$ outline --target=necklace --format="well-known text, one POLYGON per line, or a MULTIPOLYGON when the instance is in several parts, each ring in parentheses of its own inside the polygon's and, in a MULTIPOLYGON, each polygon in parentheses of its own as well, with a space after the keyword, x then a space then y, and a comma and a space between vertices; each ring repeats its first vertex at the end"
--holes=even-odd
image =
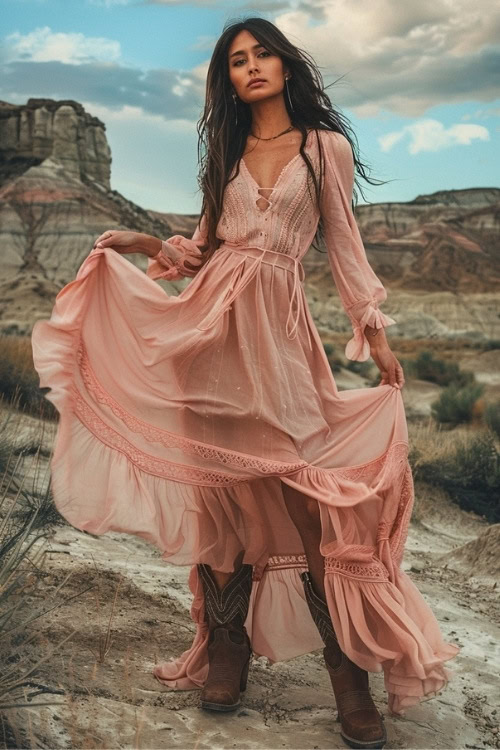
POLYGON ((261 138, 257 136, 256 136, 252 133, 250 133, 253 137, 259 140, 263 140, 266 141, 275 139, 286 133, 291 131, 294 127, 295 126, 291 125, 289 127, 276 135, 270 138, 261 138))

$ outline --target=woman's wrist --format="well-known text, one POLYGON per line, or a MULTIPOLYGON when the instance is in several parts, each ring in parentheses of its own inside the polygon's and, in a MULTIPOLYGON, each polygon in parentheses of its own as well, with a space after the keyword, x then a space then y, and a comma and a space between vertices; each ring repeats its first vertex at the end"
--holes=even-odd
POLYGON ((383 327, 378 329, 366 325, 364 329, 364 334, 366 337, 372 350, 379 348, 387 343, 385 332, 383 327))
POLYGON ((162 247, 162 240, 156 237, 147 234, 143 234, 141 241, 141 246, 145 254, 151 258, 155 257, 161 251, 162 247))

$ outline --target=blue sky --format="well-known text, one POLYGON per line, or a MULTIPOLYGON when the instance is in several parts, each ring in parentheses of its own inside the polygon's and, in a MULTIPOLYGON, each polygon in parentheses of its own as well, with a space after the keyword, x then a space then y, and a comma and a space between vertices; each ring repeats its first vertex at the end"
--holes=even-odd
POLYGON ((30 97, 71 98, 81 102, 89 112, 105 121, 113 158, 111 186, 144 207, 167 212, 197 213, 202 202, 197 183, 197 145, 196 122, 202 110, 206 70, 214 44, 227 20, 256 14, 274 22, 293 42, 310 53, 321 67, 326 84, 342 75, 342 82, 328 90, 333 103, 349 118, 358 137, 362 158, 371 165, 373 177, 391 181, 380 187, 365 186, 367 201, 406 201, 435 190, 500 186, 500 7, 496 0, 347 0, 262 0, 233 2, 166 0, 0 0, 0 99, 23 104, 30 97))

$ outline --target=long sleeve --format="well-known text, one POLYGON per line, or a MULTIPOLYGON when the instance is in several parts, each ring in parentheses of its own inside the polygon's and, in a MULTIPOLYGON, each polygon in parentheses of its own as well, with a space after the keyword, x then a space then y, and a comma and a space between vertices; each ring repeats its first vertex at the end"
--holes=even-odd
POLYGON ((194 277, 198 271, 186 268, 184 260, 194 265, 202 256, 200 248, 206 241, 205 231, 206 227, 205 216, 203 215, 197 226, 191 240, 181 235, 174 235, 167 240, 163 240, 161 249, 156 256, 149 258, 146 273, 150 279, 179 280, 187 276, 194 277))
POLYGON ((346 357, 351 360, 364 361, 370 357, 370 346, 363 329, 366 325, 379 329, 396 323, 396 321, 379 310, 378 305, 386 300, 387 292, 369 264, 359 230, 351 208, 354 180, 354 161, 351 146, 346 137, 339 133, 331 131, 321 131, 322 142, 325 160, 325 175, 321 209, 321 213, 325 230, 325 240, 330 268, 343 306, 351 321, 354 335, 347 344, 345 350, 346 357))

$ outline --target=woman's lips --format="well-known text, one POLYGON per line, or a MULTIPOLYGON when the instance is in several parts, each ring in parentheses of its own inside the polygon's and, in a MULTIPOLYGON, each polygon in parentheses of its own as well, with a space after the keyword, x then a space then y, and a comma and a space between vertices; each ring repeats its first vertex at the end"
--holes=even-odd
POLYGON ((252 81, 248 86, 249 88, 253 88, 252 87, 264 84, 267 81, 261 80, 256 80, 258 81, 252 81))

